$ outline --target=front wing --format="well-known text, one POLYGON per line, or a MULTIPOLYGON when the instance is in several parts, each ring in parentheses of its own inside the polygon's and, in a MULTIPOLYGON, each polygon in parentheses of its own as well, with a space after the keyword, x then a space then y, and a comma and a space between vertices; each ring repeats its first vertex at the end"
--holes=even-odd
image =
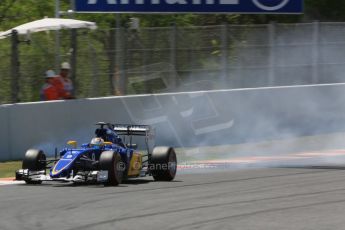
POLYGON ((101 171, 94 171, 78 173, 78 174, 73 176, 73 172, 71 172, 71 176, 65 177, 52 178, 48 175, 45 172, 45 170, 39 171, 31 171, 27 169, 21 169, 16 171, 16 180, 33 181, 49 181, 68 182, 81 183, 86 182, 103 183, 108 182, 108 171, 103 170, 101 171))

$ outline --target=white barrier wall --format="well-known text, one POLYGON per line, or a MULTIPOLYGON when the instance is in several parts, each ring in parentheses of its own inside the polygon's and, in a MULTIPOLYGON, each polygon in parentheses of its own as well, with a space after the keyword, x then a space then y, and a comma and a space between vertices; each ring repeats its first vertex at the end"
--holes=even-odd
POLYGON ((9 139, 10 133, 10 120, 9 109, 10 105, 2 105, 0 108, 0 150, 0 160, 7 160, 12 159, 11 155, 10 138, 9 139))
POLYGON ((101 121, 116 123, 129 123, 153 125, 156 129, 156 145, 189 146, 230 144, 251 142, 272 139, 279 139, 294 136, 298 136, 345 131, 345 84, 328 85, 232 90, 135 96, 48 102, 14 104, 0 106, 0 161, 21 159, 28 148, 41 148, 49 155, 53 155, 55 147, 61 148, 65 146, 66 141, 72 139, 82 143, 88 142, 94 134, 94 123, 101 121))

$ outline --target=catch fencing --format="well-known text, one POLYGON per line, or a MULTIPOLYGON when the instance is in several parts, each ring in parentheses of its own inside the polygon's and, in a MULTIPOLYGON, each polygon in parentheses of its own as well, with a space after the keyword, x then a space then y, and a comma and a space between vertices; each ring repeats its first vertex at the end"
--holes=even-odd
POLYGON ((76 98, 153 93, 244 88, 309 84, 336 83, 344 82, 345 62, 345 23, 323 23, 315 22, 300 24, 236 25, 228 25, 188 27, 140 28, 136 30, 125 28, 92 31, 80 30, 72 32, 65 30, 60 32, 61 42, 58 59, 55 47, 55 32, 43 32, 20 37, 19 52, 19 63, 11 61, 11 38, 0 40, 0 104, 15 102, 12 95, 16 94, 20 102, 38 101, 40 88, 43 84, 43 74, 48 69, 59 70, 55 60, 66 61, 76 58, 76 63, 71 77, 76 87, 76 98), (18 90, 13 83, 13 79, 19 79, 18 90), (22 42, 30 38, 30 44, 22 42), (12 70, 19 68, 19 74, 12 70))

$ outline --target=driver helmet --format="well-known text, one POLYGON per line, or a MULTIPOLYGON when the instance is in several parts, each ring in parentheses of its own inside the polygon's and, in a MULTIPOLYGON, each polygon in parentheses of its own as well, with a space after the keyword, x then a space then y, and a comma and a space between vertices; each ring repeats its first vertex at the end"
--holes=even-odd
POLYGON ((92 138, 91 142, 90 143, 91 146, 100 146, 104 145, 104 140, 102 138, 96 137, 97 138, 92 138))

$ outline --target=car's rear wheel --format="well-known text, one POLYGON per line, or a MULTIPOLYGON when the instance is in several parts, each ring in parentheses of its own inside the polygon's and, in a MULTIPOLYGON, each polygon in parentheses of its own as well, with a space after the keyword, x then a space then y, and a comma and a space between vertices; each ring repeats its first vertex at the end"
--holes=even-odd
MULTIPOLYGON (((41 171, 46 169, 46 165, 45 160, 46 160, 46 156, 42 150, 33 149, 29 149, 26 153, 23 162, 22 167, 23 169, 27 169, 29 171, 41 171)), ((41 181, 34 181, 28 178, 24 181, 28 184, 40 184, 43 182, 41 181)))
POLYGON ((150 158, 150 166, 149 168, 154 180, 159 181, 172 181, 175 177, 177 169, 177 161, 176 154, 174 148, 170 147, 160 146, 154 148, 152 154, 150 158))
POLYGON ((108 171, 108 182, 104 184, 109 185, 116 186, 120 184, 122 182, 124 174, 125 168, 125 166, 121 159, 121 157, 119 153, 112 151, 105 151, 101 153, 100 160, 99 159, 100 166, 100 170, 104 170, 108 171))

